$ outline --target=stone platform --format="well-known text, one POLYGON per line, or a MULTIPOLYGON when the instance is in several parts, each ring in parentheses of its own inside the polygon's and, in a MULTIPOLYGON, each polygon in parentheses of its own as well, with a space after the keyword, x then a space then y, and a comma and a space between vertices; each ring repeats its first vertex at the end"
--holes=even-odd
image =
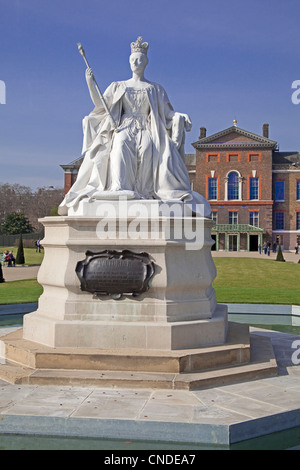
POLYGON ((229 322, 227 342, 223 345, 171 351, 159 350, 103 350, 87 348, 51 348, 23 339, 22 328, 2 338, 0 344, 0 356, 5 357, 4 363, 0 365, 0 379, 16 384, 41 385, 73 385, 80 386, 165 389, 184 390, 193 390, 214 386, 273 376, 277 375, 277 366, 270 340, 263 337, 250 338, 248 326, 229 322))
MULTIPOLYGON (((292 345, 299 337, 273 331, 259 330, 250 328, 250 338, 253 345, 262 336, 271 341, 277 361, 279 372, 276 377, 256 379, 233 384, 222 384, 199 390, 140 389, 136 388, 80 386, 64 385, 12 384, 0 379, 0 436, 7 434, 107 439, 114 439, 113 449, 128 450, 129 441, 132 441, 131 449, 135 448, 135 440, 148 442, 138 442, 139 449, 155 449, 156 442, 160 441, 160 449, 174 449, 177 442, 181 449, 193 449, 192 444, 210 446, 226 446, 300 425, 299 401, 300 379, 300 366, 292 365, 291 358, 292 345)), ((287 443, 277 439, 275 443, 277 450, 287 448, 287 443)), ((8 328, 0 331, 1 337, 16 329, 8 328)), ((258 448, 261 441, 256 439, 258 448)))
MULTIPOLYGON (((45 249, 44 261, 39 271, 38 280, 43 287, 37 311, 24 316, 23 328, 1 339, 1 356, 6 359, 0 368, 0 378, 9 382, 23 384, 59 385, 186 390, 195 390, 200 388, 276 375, 277 367, 272 348, 267 339, 250 340, 248 326, 228 322, 227 307, 217 303, 215 291, 211 285, 217 273, 211 254, 211 219, 186 216, 184 204, 169 205, 132 203, 118 206, 98 202, 84 209, 82 214, 65 217, 49 217, 41 220, 45 227, 45 237, 42 243, 45 249), (140 269, 126 260, 125 268, 119 261, 129 252, 135 257, 149 258, 154 267, 154 274, 146 290, 135 295, 134 290, 115 292, 117 298, 102 290, 107 275, 114 289, 118 289, 123 280, 140 269), (78 267, 86 264, 91 255, 97 267, 92 273, 92 278, 101 291, 86 290, 78 276, 78 267), (105 263, 104 277, 97 261, 105 253, 113 261, 114 271, 105 263)), ((83 280, 88 282, 88 275, 82 273, 83 280)))

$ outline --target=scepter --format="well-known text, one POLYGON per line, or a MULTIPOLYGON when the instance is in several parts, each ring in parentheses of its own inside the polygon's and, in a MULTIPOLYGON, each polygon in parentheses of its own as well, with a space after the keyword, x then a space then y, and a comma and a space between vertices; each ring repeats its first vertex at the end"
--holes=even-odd
MULTIPOLYGON (((116 129, 117 126, 115 121, 108 108, 104 98, 101 92, 94 76, 95 75, 92 75, 94 83, 95 88, 98 94, 106 112, 110 120, 113 129, 116 129)), ((82 43, 77 43, 78 47, 78 49, 84 60, 88 69, 90 66, 86 58, 84 49, 83 48, 81 44, 82 43)))

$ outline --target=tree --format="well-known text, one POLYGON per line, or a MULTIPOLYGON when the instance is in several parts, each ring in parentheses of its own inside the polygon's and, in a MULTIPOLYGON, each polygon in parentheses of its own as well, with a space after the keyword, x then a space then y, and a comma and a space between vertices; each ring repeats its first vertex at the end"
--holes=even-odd
POLYGON ((42 225, 37 220, 49 215, 52 208, 59 205, 64 197, 64 189, 62 188, 47 187, 38 189, 34 191, 29 187, 16 184, 0 184, 0 229, 6 218, 10 213, 14 212, 26 214, 27 218, 36 231, 42 231, 43 229, 42 225))
POLYGON ((28 208, 32 203, 32 192, 30 188, 25 186, 18 185, 16 184, 12 185, 5 183, 7 184, 0 184, 0 225, 3 224, 8 214, 15 212, 21 212, 25 213, 29 215, 28 208))
POLYGON ((277 255, 276 260, 277 261, 285 262, 285 260, 282 253, 281 245, 279 244, 277 255))
POLYGON ((59 206, 57 205, 56 205, 51 209, 50 214, 50 216, 58 216, 59 214, 58 215, 58 210, 59 206))
POLYGON ((25 258, 24 253, 23 240, 22 233, 20 236, 18 248, 16 259, 16 264, 23 265, 25 264, 25 258))
POLYGON ((1 228, 4 234, 9 235, 21 234, 28 233, 32 233, 34 230, 29 221, 27 217, 22 213, 13 212, 13 213, 7 215, 4 223, 2 224, 1 228))

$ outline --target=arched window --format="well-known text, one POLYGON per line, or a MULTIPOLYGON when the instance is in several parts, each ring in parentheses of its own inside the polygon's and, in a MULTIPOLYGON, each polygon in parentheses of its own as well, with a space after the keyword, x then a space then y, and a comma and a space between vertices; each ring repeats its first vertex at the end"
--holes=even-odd
POLYGON ((239 200, 240 197, 239 192, 239 174, 235 171, 231 171, 228 175, 228 183, 227 190, 228 200, 239 200))

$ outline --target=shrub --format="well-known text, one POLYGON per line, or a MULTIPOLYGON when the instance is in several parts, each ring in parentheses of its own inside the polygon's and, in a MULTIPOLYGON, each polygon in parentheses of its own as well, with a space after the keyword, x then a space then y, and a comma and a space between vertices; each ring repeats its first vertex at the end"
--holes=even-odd
POLYGON ((23 240, 22 233, 20 236, 18 249, 16 259, 16 264, 23 265, 25 264, 25 258, 24 253, 23 240))
POLYGON ((282 253, 281 245, 279 245, 277 254, 276 261, 286 262, 285 261, 285 260, 282 253))

